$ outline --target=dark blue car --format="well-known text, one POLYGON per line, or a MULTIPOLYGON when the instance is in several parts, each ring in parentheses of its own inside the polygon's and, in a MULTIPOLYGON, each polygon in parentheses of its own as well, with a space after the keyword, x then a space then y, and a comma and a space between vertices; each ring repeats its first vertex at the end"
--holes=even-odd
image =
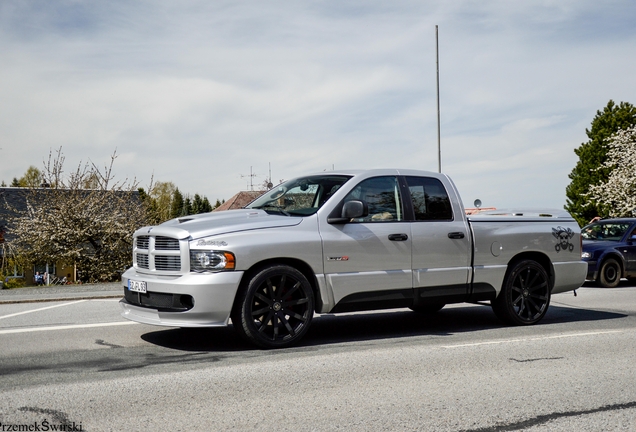
POLYGON ((633 279, 636 283, 636 218, 620 218, 618 219, 604 219, 586 226, 581 231, 583 242, 582 259, 588 263, 588 271, 586 279, 594 281, 601 286, 611 288, 616 287, 622 278, 633 279))

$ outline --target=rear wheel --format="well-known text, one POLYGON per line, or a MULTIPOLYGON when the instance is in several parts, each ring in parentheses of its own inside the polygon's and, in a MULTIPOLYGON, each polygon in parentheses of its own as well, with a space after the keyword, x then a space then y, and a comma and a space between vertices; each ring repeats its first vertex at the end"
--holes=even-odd
POLYGON ((511 265, 503 284, 501 293, 492 303, 493 310, 500 319, 507 323, 515 325, 528 325, 535 324, 543 318, 547 311, 550 300, 550 285, 548 275, 544 268, 534 260, 524 260, 511 265))
POLYGON ((232 315, 233 326, 246 340, 262 348, 279 348, 291 346, 299 341, 307 331, 313 317, 314 305, 314 297, 310 283, 302 273, 291 267, 284 265, 275 265, 264 268, 251 277, 240 293, 232 315))
POLYGON ((621 275, 621 269, 619 263, 613 258, 608 258, 602 264, 598 278, 598 284, 603 287, 608 288, 613 288, 619 285, 621 275))

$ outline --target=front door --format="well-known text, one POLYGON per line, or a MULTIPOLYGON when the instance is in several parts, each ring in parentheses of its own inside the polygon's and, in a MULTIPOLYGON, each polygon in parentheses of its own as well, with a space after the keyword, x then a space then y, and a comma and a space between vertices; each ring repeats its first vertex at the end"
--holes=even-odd
POLYGON ((346 304, 367 304, 374 307, 388 307, 404 305, 404 301, 412 295, 411 250, 412 238, 410 229, 411 223, 404 220, 404 209, 397 176, 383 176, 364 180, 347 195, 345 202, 351 200, 360 200, 368 203, 369 213, 367 217, 353 220, 348 223, 321 226, 321 233, 323 241, 324 263, 326 279, 333 293, 335 303, 340 304, 339 311, 347 310, 346 304))
POLYGON ((621 247, 625 259, 626 269, 625 273, 626 277, 632 278, 636 278, 636 228, 630 228, 631 231, 627 237, 625 246, 621 247))

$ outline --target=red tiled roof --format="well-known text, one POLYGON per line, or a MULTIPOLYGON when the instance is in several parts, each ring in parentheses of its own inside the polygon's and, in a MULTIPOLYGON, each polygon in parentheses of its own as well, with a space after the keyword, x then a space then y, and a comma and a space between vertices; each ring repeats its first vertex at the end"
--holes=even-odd
POLYGON ((224 203, 213 211, 220 211, 238 209, 244 208, 248 204, 265 193, 265 191, 241 191, 229 199, 224 203))

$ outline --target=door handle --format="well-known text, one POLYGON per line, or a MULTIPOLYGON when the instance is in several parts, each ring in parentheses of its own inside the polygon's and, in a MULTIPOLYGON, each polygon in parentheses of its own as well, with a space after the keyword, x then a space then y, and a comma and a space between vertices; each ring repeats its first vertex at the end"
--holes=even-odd
POLYGON ((399 233, 401 234, 390 234, 388 237, 389 240, 394 241, 405 241, 408 239, 408 235, 403 233, 399 233))
POLYGON ((448 234, 448 237, 451 239, 463 239, 465 236, 466 235, 462 232, 452 232, 448 234))

